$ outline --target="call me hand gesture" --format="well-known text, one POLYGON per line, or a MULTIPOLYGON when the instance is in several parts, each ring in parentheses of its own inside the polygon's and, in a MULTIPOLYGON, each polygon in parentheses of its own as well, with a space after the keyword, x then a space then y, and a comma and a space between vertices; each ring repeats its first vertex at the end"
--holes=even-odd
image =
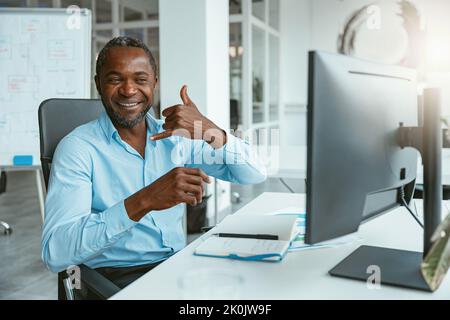
POLYGON ((165 131, 152 136, 149 138, 153 141, 167 138, 174 135, 183 136, 190 139, 199 139, 204 140, 216 149, 221 147, 226 144, 227 140, 226 133, 211 121, 200 113, 197 107, 187 94, 187 86, 185 85, 181 88, 180 95, 183 104, 174 105, 164 110, 161 114, 166 118, 163 127, 165 131))

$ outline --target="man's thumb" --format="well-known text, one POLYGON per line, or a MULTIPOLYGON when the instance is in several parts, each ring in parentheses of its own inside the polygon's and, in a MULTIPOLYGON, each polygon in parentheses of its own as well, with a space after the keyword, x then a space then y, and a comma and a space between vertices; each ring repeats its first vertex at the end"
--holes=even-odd
POLYGON ((187 93, 187 86, 185 85, 181 88, 180 95, 181 99, 184 105, 192 105, 192 102, 190 98, 187 93))

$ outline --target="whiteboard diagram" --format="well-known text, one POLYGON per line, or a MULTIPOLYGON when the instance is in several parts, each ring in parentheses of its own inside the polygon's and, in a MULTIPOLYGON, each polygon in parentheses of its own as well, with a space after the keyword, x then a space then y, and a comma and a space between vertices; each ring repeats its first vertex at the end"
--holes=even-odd
POLYGON ((40 166, 38 115, 38 106, 44 100, 50 98, 90 98, 91 66, 91 16, 90 11, 83 9, 77 12, 67 13, 65 9, 0 9, 0 167, 19 165, 40 166), (77 28, 69 28, 68 19, 73 19, 74 13, 80 22, 77 28))

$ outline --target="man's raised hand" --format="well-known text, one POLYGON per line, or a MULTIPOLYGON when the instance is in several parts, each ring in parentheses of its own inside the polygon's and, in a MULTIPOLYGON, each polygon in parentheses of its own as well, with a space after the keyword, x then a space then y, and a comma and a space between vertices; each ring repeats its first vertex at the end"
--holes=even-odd
POLYGON ((226 133, 222 130, 211 121, 202 115, 195 104, 190 98, 187 92, 187 87, 185 84, 180 91, 180 96, 183 104, 174 105, 164 110, 161 114, 165 117, 165 122, 163 125, 164 132, 159 133, 150 137, 151 140, 154 141, 167 138, 173 135, 182 136, 191 139, 205 140, 209 143, 215 142, 214 148, 220 147, 226 143, 226 133))

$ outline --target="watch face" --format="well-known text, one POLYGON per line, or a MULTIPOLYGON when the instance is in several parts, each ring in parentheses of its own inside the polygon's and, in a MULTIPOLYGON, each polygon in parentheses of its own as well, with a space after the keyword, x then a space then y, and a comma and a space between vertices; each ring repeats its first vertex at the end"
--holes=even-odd
POLYGON ((351 15, 348 19, 343 29, 345 32, 341 33, 339 44, 342 53, 369 60, 389 64, 405 64, 409 59, 408 55, 412 51, 413 43, 411 40, 411 31, 419 30, 419 26, 415 24, 420 24, 420 20, 416 8, 408 2, 386 1, 376 1, 374 4, 363 7, 351 15), (408 21, 415 23, 413 26, 411 23, 405 23, 406 17, 408 21))

